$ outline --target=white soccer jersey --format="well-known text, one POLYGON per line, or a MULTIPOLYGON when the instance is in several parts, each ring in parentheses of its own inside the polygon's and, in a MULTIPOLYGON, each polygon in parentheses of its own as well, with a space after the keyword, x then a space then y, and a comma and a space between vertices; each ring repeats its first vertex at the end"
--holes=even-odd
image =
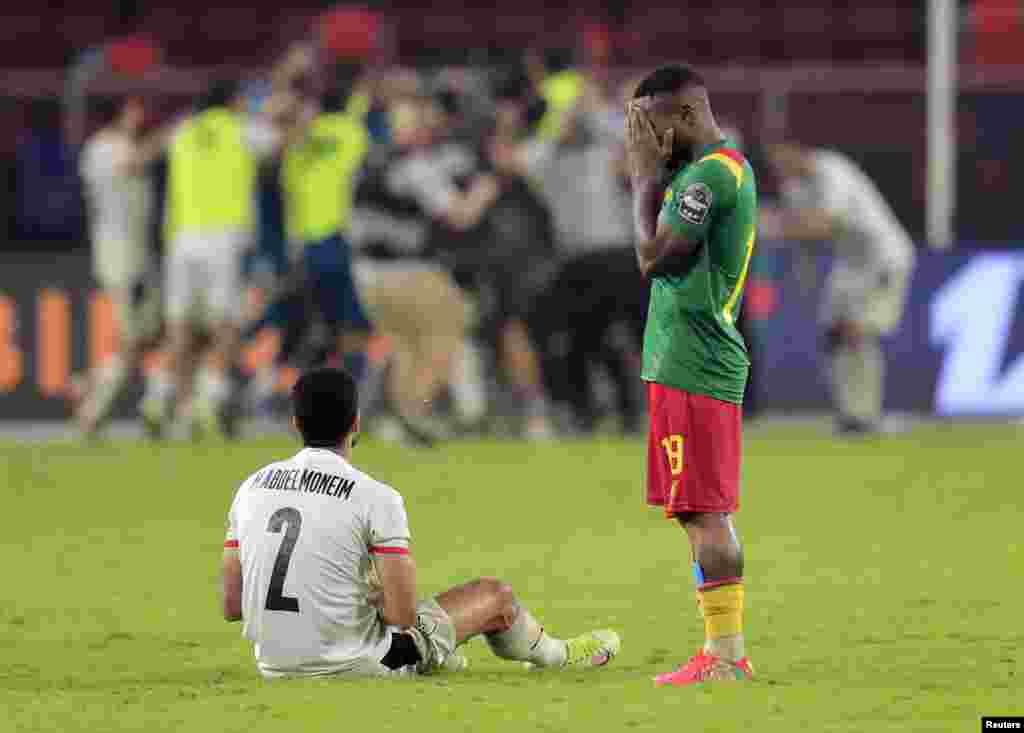
POLYGON ((905 272, 913 266, 915 254, 912 241, 875 185, 860 168, 844 155, 833 151, 822 150, 814 154, 815 173, 804 187, 790 188, 787 192, 790 203, 800 206, 820 207, 828 212, 840 222, 841 232, 834 243, 836 257, 847 266, 859 270, 895 270, 905 272))
POLYGON ((123 287, 129 285, 145 270, 147 259, 147 243, 149 220, 153 204, 153 194, 148 176, 122 173, 119 168, 133 153, 135 144, 129 137, 110 131, 102 131, 91 138, 83 148, 80 160, 80 170, 88 203, 92 244, 96 252, 96 274, 104 285, 123 287))
POLYGON ((241 556, 243 635, 254 643, 257 664, 263 676, 331 674, 355 669, 369 661, 378 662, 390 649, 390 633, 369 601, 372 554, 407 554, 410 535, 402 497, 397 491, 359 471, 336 453, 327 449, 305 448, 290 459, 267 466, 248 478, 239 488, 229 514, 226 547, 238 546, 241 556))

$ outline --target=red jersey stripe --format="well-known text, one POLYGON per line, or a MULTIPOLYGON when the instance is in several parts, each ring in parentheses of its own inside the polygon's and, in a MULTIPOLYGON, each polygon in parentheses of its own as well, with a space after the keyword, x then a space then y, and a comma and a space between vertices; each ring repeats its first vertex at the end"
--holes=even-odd
POLYGON ((239 544, 238 540, 226 540, 224 543, 224 548, 231 549, 238 548, 239 544))
POLYGON ((721 154, 733 160, 742 167, 745 162, 744 156, 738 151, 734 149, 725 147, 721 147, 714 151, 714 154, 721 154))
POLYGON ((715 581, 706 582, 698 587, 698 591, 704 591, 723 586, 730 585, 743 584, 743 577, 731 577, 715 581))
POLYGON ((406 548, 400 547, 370 547, 369 551, 372 554, 385 554, 404 555, 408 555, 410 551, 406 548))

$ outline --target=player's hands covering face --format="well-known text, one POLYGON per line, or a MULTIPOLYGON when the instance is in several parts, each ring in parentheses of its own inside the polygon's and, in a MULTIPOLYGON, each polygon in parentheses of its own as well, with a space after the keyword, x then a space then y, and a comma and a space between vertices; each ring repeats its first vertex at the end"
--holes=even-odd
POLYGON ((634 100, 627 104, 626 117, 626 143, 631 175, 635 178, 658 177, 672 153, 674 132, 671 127, 659 138, 654 126, 645 110, 640 107, 634 100))

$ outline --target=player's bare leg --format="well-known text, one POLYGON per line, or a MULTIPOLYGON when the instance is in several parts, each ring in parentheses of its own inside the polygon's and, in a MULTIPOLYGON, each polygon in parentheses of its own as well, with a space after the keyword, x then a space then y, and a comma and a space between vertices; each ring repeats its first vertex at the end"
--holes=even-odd
POLYGON ((204 367, 199 370, 196 382, 196 398, 191 417, 198 432, 210 434, 222 429, 222 419, 226 405, 231 395, 231 386, 229 373, 237 358, 240 339, 239 329, 234 323, 226 322, 218 325, 214 330, 214 341, 204 367))
POLYGON ((454 627, 457 646, 482 634, 495 655, 504 659, 528 662, 538 667, 575 668, 604 666, 618 653, 620 646, 618 634, 609 630, 593 631, 568 640, 558 639, 547 634, 544 628, 516 598, 512 588, 509 584, 494 578, 482 578, 444 592, 435 599, 448 615, 454 627))
POLYGON ((367 354, 370 333, 366 330, 343 327, 336 337, 336 345, 337 353, 342 359, 344 368, 351 374, 358 384, 362 384, 366 374, 368 361, 367 354))
POLYGON ((191 394, 192 376, 194 369, 194 354, 196 338, 189 323, 185 321, 168 322, 167 331, 167 363, 149 383, 141 405, 141 411, 145 428, 150 437, 158 438, 163 436, 176 399, 186 399, 191 394))
POLYGON ((743 600, 743 554, 730 515, 722 513, 687 513, 675 515, 686 531, 692 548, 699 606, 705 621, 705 643, 703 649, 679 670, 655 678, 658 684, 685 685, 709 681, 749 679, 754 673, 745 652, 742 628, 743 600))
POLYGON ((378 328, 392 338, 393 354, 388 375, 387 396, 408 436, 421 445, 429 445, 448 436, 448 432, 433 413, 434 401, 451 373, 453 363, 461 354, 466 325, 466 304, 447 274, 431 270, 411 269, 407 271, 392 271, 376 280, 362 291, 361 296, 373 313, 378 328))
POLYGON ((525 420, 524 433, 529 440, 545 440, 552 437, 552 433, 542 381, 539 359, 531 340, 525 323, 520 319, 511 319, 505 323, 500 334, 500 346, 503 366, 517 396, 521 400, 525 410, 525 420))
POLYGON ((95 436, 108 417, 116 401, 132 374, 140 370, 142 365, 142 350, 132 344, 120 352, 111 356, 89 379, 88 389, 76 411, 76 418, 79 430, 84 437, 89 438, 95 436))
POLYGON ((176 324, 171 327, 168 371, 173 382, 172 398, 165 403, 165 409, 173 409, 173 413, 177 419, 186 419, 191 413, 193 404, 195 376, 197 372, 201 352, 198 342, 198 336, 188 323, 176 324))
POLYGON ((159 327, 157 311, 160 301, 149 292, 143 291, 141 304, 136 301, 140 298, 139 293, 127 288, 109 288, 108 292, 118 318, 120 349, 106 360, 104 364, 93 370, 82 380, 75 410, 75 417, 80 432, 85 439, 95 436, 108 419, 116 402, 133 376, 142 373, 143 359, 146 351, 158 345, 159 327))

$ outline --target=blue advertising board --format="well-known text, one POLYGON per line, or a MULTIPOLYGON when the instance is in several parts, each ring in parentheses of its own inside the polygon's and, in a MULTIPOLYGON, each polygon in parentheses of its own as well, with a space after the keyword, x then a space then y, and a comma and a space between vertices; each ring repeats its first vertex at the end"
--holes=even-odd
MULTIPOLYGON (((886 407, 891 410, 933 413, 942 416, 1000 416, 1024 414, 1024 308, 1020 296, 1024 275, 1024 252, 990 251, 962 255, 933 252, 921 253, 913 277, 903 322, 884 344, 887 357, 886 407)), ((830 260, 825 256, 819 261, 817 284, 810 292, 803 292, 794 274, 788 271, 786 254, 766 254, 765 258, 778 258, 763 268, 781 273, 774 281, 773 307, 757 320, 754 360, 758 370, 757 389, 761 407, 770 410, 824 409, 829 405, 820 327, 816 319, 830 260)))

